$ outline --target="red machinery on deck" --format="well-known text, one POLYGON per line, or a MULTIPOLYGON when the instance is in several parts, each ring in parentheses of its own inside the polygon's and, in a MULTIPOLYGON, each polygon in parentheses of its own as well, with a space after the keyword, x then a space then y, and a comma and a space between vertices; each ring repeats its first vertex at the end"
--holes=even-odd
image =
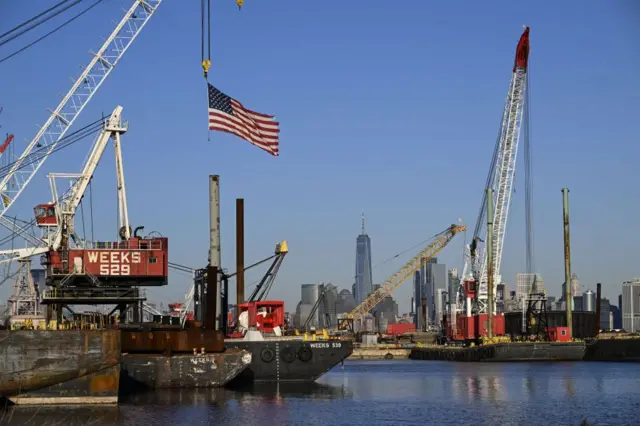
MULTIPOLYGON (((451 327, 448 315, 446 326, 449 333, 449 339, 456 341, 470 341, 479 338, 483 338, 488 336, 488 314, 476 314, 471 316, 458 316, 456 319, 456 328, 451 327)), ((505 316, 501 313, 493 316, 493 336, 505 336, 505 316)))
MULTIPOLYGON (((254 328, 263 333, 274 333, 278 326, 282 331, 284 327, 284 301, 272 301, 268 300, 266 301, 248 302, 237 305, 238 313, 238 321, 243 328, 254 328), (247 324, 242 324, 246 314, 247 320, 247 324)), ((229 337, 234 338, 242 337, 244 333, 237 332, 230 335, 229 337)))
POLYGON ((547 331, 550 341, 555 342, 567 342, 571 341, 571 333, 569 327, 548 327, 546 331, 547 331))
POLYGON ((187 321, 194 321, 194 311, 185 311, 185 304, 181 302, 177 302, 168 304, 170 311, 170 316, 175 317, 180 317, 183 315, 185 316, 187 321))

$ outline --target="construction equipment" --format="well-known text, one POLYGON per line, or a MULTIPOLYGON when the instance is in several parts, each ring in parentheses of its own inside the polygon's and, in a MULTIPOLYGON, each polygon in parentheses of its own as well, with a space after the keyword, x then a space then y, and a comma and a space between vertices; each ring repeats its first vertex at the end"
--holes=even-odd
POLYGON ((143 239, 136 234, 143 227, 137 228, 132 237, 129 222, 120 138, 128 129, 127 123, 121 121, 122 106, 117 106, 106 121, 87 158, 80 173, 53 173, 48 175, 52 194, 52 201, 35 207, 35 220, 38 227, 42 229, 40 244, 34 247, 1 251, 2 262, 44 254, 44 263, 47 267, 47 285, 56 286, 62 283, 80 285, 103 285, 108 281, 132 285, 166 285, 167 275, 167 238, 143 239), (90 242, 75 233, 75 215, 108 143, 113 138, 116 159, 119 217, 121 242, 90 242), (61 195, 57 192, 57 179, 67 179, 71 181, 70 189, 61 195))
MULTIPOLYGON (((138 290, 138 286, 166 285, 168 274, 168 239, 163 237, 144 238, 137 234, 145 227, 137 227, 132 234, 129 222, 120 136, 127 131, 129 125, 121 120, 122 107, 118 106, 104 122, 102 131, 98 136, 79 174, 53 173, 48 175, 52 193, 52 201, 35 207, 35 222, 42 231, 42 237, 33 239, 39 240, 41 244, 30 248, 1 251, 3 258, 0 262, 7 262, 16 259, 24 260, 38 254, 43 254, 42 261, 46 268, 46 285, 53 288, 42 293, 42 303, 49 305, 48 316, 56 314, 58 322, 62 321, 62 307, 73 304, 115 304, 124 319, 126 310, 135 305, 134 319, 139 321, 142 311, 142 303, 145 299, 138 290), (96 242, 81 238, 75 230, 76 213, 109 141, 113 140, 114 145, 117 182, 120 241, 96 242), (70 188, 63 194, 58 193, 57 179, 70 180, 70 188)), ((29 268, 21 268, 26 274, 30 273, 29 268)))
MULTIPOLYGON (((92 59, 74 83, 55 110, 50 111, 50 116, 33 139, 29 143, 23 152, 11 166, 0 182, 0 223, 14 233, 18 233, 30 243, 36 242, 26 227, 18 228, 4 216, 23 191, 36 173, 55 149, 59 141, 65 134, 111 72, 151 17, 156 11, 162 0, 134 0, 132 5, 97 52, 92 52, 92 59)), ((9 254, 10 258, 15 258, 15 254, 9 254)))
POLYGON ((387 296, 391 296, 394 290, 402 284, 407 278, 411 276, 447 245, 453 238, 457 234, 466 230, 466 226, 452 224, 450 227, 436 236, 434 241, 421 251, 396 273, 377 289, 366 298, 353 310, 339 320, 338 329, 343 330, 349 328, 354 331, 354 322, 362 319, 376 306, 384 300, 387 296))
MULTIPOLYGON (((495 208, 492 219, 493 229, 492 237, 493 269, 492 283, 494 287, 501 282, 500 268, 510 202, 513 189, 517 153, 525 106, 529 49, 529 27, 526 27, 518 42, 511 79, 506 99, 499 133, 491 163, 479 215, 471 242, 466 249, 465 263, 461 283, 454 298, 450 301, 447 321, 449 338, 455 340, 472 340, 487 334, 486 326, 478 328, 474 324, 483 323, 488 311, 495 312, 495 299, 490 310, 488 304, 489 284, 487 259, 488 249, 480 252, 480 243, 491 240, 488 237, 480 238, 481 229, 485 223, 487 212, 487 194, 493 192, 493 204, 495 208), (473 318, 474 315, 483 315, 483 318, 473 318), (458 312, 463 314, 458 322, 458 312)), ((504 323, 503 316, 494 327, 504 323)))
MULTIPOLYGON (((252 264, 244 268, 245 271, 272 260, 271 265, 253 291, 246 303, 238 305, 238 311, 232 320, 228 320, 227 316, 223 314, 223 319, 227 322, 227 326, 231 329, 237 325, 239 316, 241 312, 248 311, 249 307, 259 302, 264 302, 274 282, 281 265, 288 251, 288 244, 284 240, 277 244, 273 255, 252 264)), ((189 312, 193 303, 194 307, 195 318, 200 320, 202 317, 202 308, 200 302, 203 298, 207 280, 207 268, 194 270, 194 282, 189 292, 185 298, 185 312, 189 312)), ((237 271, 228 275, 220 270, 223 287, 223 304, 228 305, 228 280, 237 275, 237 271)), ((183 315, 180 323, 184 326, 186 319, 183 315)))

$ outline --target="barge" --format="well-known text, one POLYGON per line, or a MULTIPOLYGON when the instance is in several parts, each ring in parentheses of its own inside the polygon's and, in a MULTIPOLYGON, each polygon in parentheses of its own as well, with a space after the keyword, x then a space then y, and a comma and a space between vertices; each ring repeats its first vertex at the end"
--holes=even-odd
POLYGON ((503 343, 489 344, 473 347, 456 347, 438 346, 415 348, 411 349, 410 358, 420 360, 440 360, 466 362, 510 362, 559 361, 580 361, 584 359, 587 344, 583 342, 523 342, 521 343, 503 343))
POLYGON ((220 331, 208 330, 202 328, 174 329, 162 324, 143 324, 134 329, 130 327, 122 331, 121 384, 120 388, 122 394, 148 389, 177 388, 208 388, 223 387, 249 366, 252 359, 251 353, 245 350, 225 348, 223 336, 220 331))
POLYGON ((245 350, 251 353, 251 362, 248 367, 230 382, 230 386, 244 386, 252 383, 275 382, 314 382, 327 372, 342 362, 352 354, 354 348, 352 340, 325 340, 305 341, 303 337, 295 336, 267 337, 262 336, 258 340, 230 339, 225 340, 226 347, 245 350))
POLYGON ((114 404, 118 402, 121 350, 120 332, 113 330, 90 331, 78 330, 24 330, 10 331, 0 331, 0 396, 14 404, 36 405, 49 404, 114 404))

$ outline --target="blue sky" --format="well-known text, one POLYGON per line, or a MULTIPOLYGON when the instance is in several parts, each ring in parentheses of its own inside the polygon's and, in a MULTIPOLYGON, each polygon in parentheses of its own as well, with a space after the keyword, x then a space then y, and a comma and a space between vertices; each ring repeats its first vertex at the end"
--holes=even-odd
MULTIPOLYGON (((374 265, 439 232, 461 217, 470 228, 474 226, 510 77, 516 43, 525 24, 531 27, 530 81, 534 180, 536 266, 551 294, 559 295, 563 272, 561 187, 570 187, 573 270, 587 289, 602 281, 604 296, 617 299, 623 281, 639 275, 637 251, 640 171, 637 121, 640 117, 639 5, 636 1, 497 2, 402 2, 381 0, 309 2, 248 0, 240 13, 233 0, 213 0, 211 83, 256 111, 276 114, 281 123, 281 157, 275 158, 231 135, 207 132, 206 87, 200 66, 200 2, 166 0, 75 124, 76 129, 121 105, 130 124, 123 146, 131 222, 169 236, 171 261, 194 267, 206 264, 208 243, 208 174, 221 174, 223 265, 234 271, 235 197, 245 197, 247 263, 269 256, 278 240, 287 239, 290 250, 271 296, 283 299, 292 311, 300 297, 300 284, 324 281, 349 289, 353 281, 356 237, 360 229, 360 211, 365 211, 374 265)), ((107 0, 55 35, 0 66, 1 131, 16 133, 16 149, 23 148, 47 117, 46 109, 55 107, 81 69, 121 17, 131 0, 107 0)), ((90 138, 50 158, 9 214, 30 219, 32 205, 49 199, 47 172, 77 172, 92 142, 90 138)), ((524 270, 524 193, 521 149, 501 271, 507 283, 513 286, 516 272, 524 270)), ((103 240, 116 237, 115 176, 112 151, 108 151, 94 180, 94 230, 103 240)), ((0 33, 40 12, 55 2, 6 0, 0 5, 0 33)), ((150 291, 150 299, 181 299, 190 284, 187 276, 172 275, 169 287, 150 291)), ((463 236, 459 236, 437 257, 449 267, 461 267, 463 236)), ((382 282, 410 258, 410 253, 374 269, 374 282, 382 282)), ((43 33, 38 30, 0 48, 1 58, 43 33)), ((401 310, 408 310, 412 287, 408 281, 396 293, 401 310)), ((257 270, 247 276, 248 284, 260 278, 257 270)), ((10 286, 4 284, 0 295, 7 295, 10 286)))

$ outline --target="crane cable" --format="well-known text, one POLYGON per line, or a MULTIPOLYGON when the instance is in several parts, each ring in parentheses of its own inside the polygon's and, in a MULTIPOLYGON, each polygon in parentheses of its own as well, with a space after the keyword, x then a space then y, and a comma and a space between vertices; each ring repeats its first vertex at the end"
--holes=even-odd
MULTIPOLYGON (((57 11, 51 15, 40 21, 26 28, 14 35, 4 40, 0 41, 0 46, 1 46, 9 42, 31 30, 36 28, 40 25, 56 16, 81 2, 83 0, 75 0, 74 2, 60 10, 57 11)), ((21 27, 54 9, 62 4, 61 3, 57 5, 38 15, 30 20, 25 22, 3 34, 0 38, 10 34, 16 30, 21 27)), ((65 3, 69 0, 65 0, 63 3, 65 3)))
POLYGON ((52 30, 20 49, 9 55, 1 59, 0 58, 0 63, 4 62, 9 59, 28 49, 36 44, 69 24, 86 13, 104 0, 96 0, 95 2, 74 16, 52 30))
MULTIPOLYGON (((211 15, 210 10, 211 4, 210 0, 201 0, 201 65, 203 69, 205 81, 208 79, 208 73, 211 66, 211 26, 211 15), (205 57, 205 43, 207 46, 207 54, 205 57), (205 25, 207 32, 205 39, 205 25), (205 14, 206 16, 206 22, 205 19, 205 14)), ((235 0, 239 10, 241 10, 245 0, 235 0)))
POLYGON ((0 38, 4 37, 16 31, 31 22, 46 14, 68 2, 69 0, 62 0, 61 2, 53 6, 21 24, 2 34, 0 34, 0 38))
POLYGON ((210 56, 210 0, 201 0, 201 54, 202 58, 201 65, 204 71, 204 77, 206 81, 208 78, 208 73, 211 65, 210 56), (205 57, 205 44, 207 44, 207 54, 205 57), (206 39, 205 37, 205 25, 207 29, 206 39), (206 23, 205 20, 205 7, 206 9, 206 23))

